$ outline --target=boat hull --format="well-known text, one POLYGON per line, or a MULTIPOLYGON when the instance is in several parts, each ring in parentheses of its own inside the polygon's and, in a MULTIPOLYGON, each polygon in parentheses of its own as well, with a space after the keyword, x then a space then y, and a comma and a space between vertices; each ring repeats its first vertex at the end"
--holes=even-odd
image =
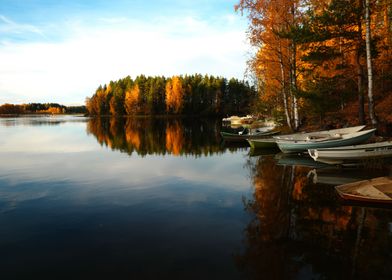
POLYGON ((375 143, 369 144, 360 145, 337 147, 339 148, 317 149, 309 149, 308 152, 311 157, 316 161, 325 162, 338 163, 357 160, 364 160, 368 159, 377 158, 392 157, 392 141, 388 141, 386 142, 375 143))
POLYGON ((253 149, 263 149, 267 148, 269 149, 278 147, 276 141, 276 139, 272 138, 249 139, 249 137, 247 140, 250 145, 253 149))
POLYGON ((279 131, 269 131, 267 132, 263 132, 256 134, 247 134, 243 135, 232 133, 224 132, 220 132, 221 136, 222 136, 223 140, 227 141, 238 142, 246 142, 248 138, 249 139, 260 139, 280 133, 279 131))
POLYGON ((376 129, 368 130, 351 134, 343 135, 343 138, 321 141, 308 141, 306 140, 296 141, 278 140, 277 143, 282 152, 287 153, 303 152, 307 152, 309 149, 328 148, 336 147, 353 145, 357 144, 362 143, 368 140, 373 136, 376 129))

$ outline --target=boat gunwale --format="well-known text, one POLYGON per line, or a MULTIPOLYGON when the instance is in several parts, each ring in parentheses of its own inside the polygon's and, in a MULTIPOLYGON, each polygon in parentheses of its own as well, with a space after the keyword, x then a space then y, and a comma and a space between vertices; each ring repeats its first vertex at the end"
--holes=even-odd
MULTIPOLYGON (((325 142, 331 143, 332 142, 337 142, 345 140, 349 140, 353 138, 369 134, 376 131, 378 129, 375 128, 371 129, 341 135, 339 138, 327 139, 323 141, 314 141, 314 142, 310 140, 283 140, 277 139, 277 143, 280 144, 280 143, 285 144, 305 145, 322 143, 325 142), (355 135, 351 137, 347 137, 352 135, 354 134, 355 135)), ((312 149, 319 149, 317 148, 309 148, 312 149)), ((351 145, 346 145, 349 146, 353 146, 351 145)))
POLYGON ((315 150, 323 152, 334 151, 342 151, 346 150, 348 151, 363 150, 375 148, 384 148, 391 147, 392 149, 392 141, 385 141, 383 142, 377 142, 365 144, 352 145, 335 147, 327 148, 321 148, 307 149, 310 150, 315 150), (381 144, 385 144, 383 143, 388 143, 390 144, 380 145, 381 144))
POLYGON ((278 140, 287 141, 302 141, 306 139, 301 139, 301 137, 304 137, 314 134, 315 135, 326 134, 332 136, 332 134, 336 134, 343 130, 353 130, 353 132, 345 132, 347 133, 340 132, 340 134, 349 134, 362 131, 366 126, 367 125, 361 125, 357 126, 349 127, 345 128, 341 128, 326 130, 321 131, 305 132, 299 133, 289 134, 278 136, 272 136, 278 140), (295 137, 300 137, 300 138, 295 139, 297 138, 295 137))
POLYGON ((244 139, 247 139, 247 137, 252 137, 267 136, 271 136, 280 133, 280 131, 270 131, 260 132, 253 134, 238 134, 229 132, 221 131, 220 133, 222 137, 236 137, 244 139))

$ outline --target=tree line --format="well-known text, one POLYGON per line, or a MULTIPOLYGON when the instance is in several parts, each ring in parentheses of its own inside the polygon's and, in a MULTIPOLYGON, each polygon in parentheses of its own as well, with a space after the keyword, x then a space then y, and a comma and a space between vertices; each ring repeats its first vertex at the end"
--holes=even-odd
POLYGON ((316 1, 298 0, 240 0, 236 8, 249 18, 249 38, 251 43, 258 50, 248 64, 257 79, 257 85, 260 96, 260 106, 274 114, 281 116, 291 128, 297 129, 305 117, 316 116, 321 120, 330 112, 345 112, 355 116, 355 120, 360 123, 370 122, 373 126, 380 120, 392 123, 392 117, 389 109, 392 104, 392 59, 391 45, 392 39, 392 3, 388 0, 373 1, 369 0, 320 0, 316 1))
POLYGON ((251 107, 256 96, 256 91, 247 81, 243 81, 233 78, 229 80, 221 77, 217 77, 206 75, 194 74, 196 75, 175 76, 168 78, 161 76, 148 76, 140 75, 133 79, 129 76, 98 87, 92 97, 86 99, 86 106, 90 115, 96 115, 100 116, 107 115, 115 116, 132 115, 161 115, 165 114, 184 115, 226 115, 247 113, 251 111, 251 107))
POLYGON ((86 106, 66 106, 56 103, 38 103, 20 104, 22 105, 16 104, 11 104, 7 103, 0 106, 0 114, 66 114, 64 113, 71 114, 86 114, 86 106))

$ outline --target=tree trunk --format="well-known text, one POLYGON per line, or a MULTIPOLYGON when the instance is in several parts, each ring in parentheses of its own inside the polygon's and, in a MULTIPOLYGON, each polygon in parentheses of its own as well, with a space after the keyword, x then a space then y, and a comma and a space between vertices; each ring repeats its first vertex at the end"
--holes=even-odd
POLYGON ((280 48, 279 52, 278 57, 279 55, 279 60, 281 73, 282 85, 282 95, 284 108, 286 119, 287 124, 292 131, 292 124, 289 111, 288 104, 287 91, 286 93, 287 88, 286 84, 284 66, 282 53, 280 48))
POLYGON ((360 58, 359 49, 357 52, 356 65, 357 63, 357 77, 358 97, 358 103, 359 108, 358 109, 359 119, 359 123, 361 124, 365 124, 365 120, 364 103, 363 83, 363 71, 362 66, 360 63, 360 58))
POLYGON ((361 63, 361 52, 362 34, 362 30, 361 15, 358 15, 358 34, 356 51, 356 55, 357 77, 358 100, 359 112, 358 110, 359 116, 359 123, 361 124, 365 124, 364 100, 363 87, 363 69, 361 63))
POLYGON ((373 72, 371 56, 371 43, 370 16, 369 0, 365 0, 365 12, 366 34, 366 59, 367 63, 368 83, 368 98, 369 116, 372 124, 374 127, 377 123, 377 122, 374 111, 373 89, 373 72))
MULTIPOLYGON (((290 73, 291 90, 293 106, 294 129, 294 130, 298 130, 299 126, 298 102, 296 97, 297 91, 297 76, 296 69, 297 71, 296 62, 296 56, 297 46, 294 38, 292 38, 291 41, 291 59, 290 68, 291 66, 290 73)), ((296 7, 295 3, 292 3, 291 10, 292 17, 292 21, 291 25, 295 27, 296 19, 296 14, 295 16, 296 7)))
POLYGON ((298 103, 296 95, 297 88, 296 73, 296 46, 295 42, 292 42, 291 59, 291 73, 290 77, 291 83, 291 88, 293 107, 294 128, 295 131, 299 128, 299 122, 298 107, 298 103))

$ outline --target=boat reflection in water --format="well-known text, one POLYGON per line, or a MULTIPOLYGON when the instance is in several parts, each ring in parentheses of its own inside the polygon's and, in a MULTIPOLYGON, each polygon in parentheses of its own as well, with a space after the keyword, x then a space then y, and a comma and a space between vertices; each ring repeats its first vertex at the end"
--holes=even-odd
POLYGON ((318 181, 308 175, 311 170, 314 175, 321 170, 319 177, 329 176, 335 180, 341 176, 344 181, 347 177, 368 178, 389 174, 390 166, 372 169, 350 169, 348 176, 344 177, 344 172, 341 168, 317 169, 310 167, 291 165, 278 165, 274 156, 261 156, 256 160, 249 160, 247 165, 253 179, 254 191, 252 198, 244 201, 245 209, 254 217, 246 227, 244 237, 245 249, 235 257, 238 268, 251 279, 390 279, 392 272, 392 232, 391 228, 392 216, 392 209, 344 205, 336 194, 333 183, 318 181))

